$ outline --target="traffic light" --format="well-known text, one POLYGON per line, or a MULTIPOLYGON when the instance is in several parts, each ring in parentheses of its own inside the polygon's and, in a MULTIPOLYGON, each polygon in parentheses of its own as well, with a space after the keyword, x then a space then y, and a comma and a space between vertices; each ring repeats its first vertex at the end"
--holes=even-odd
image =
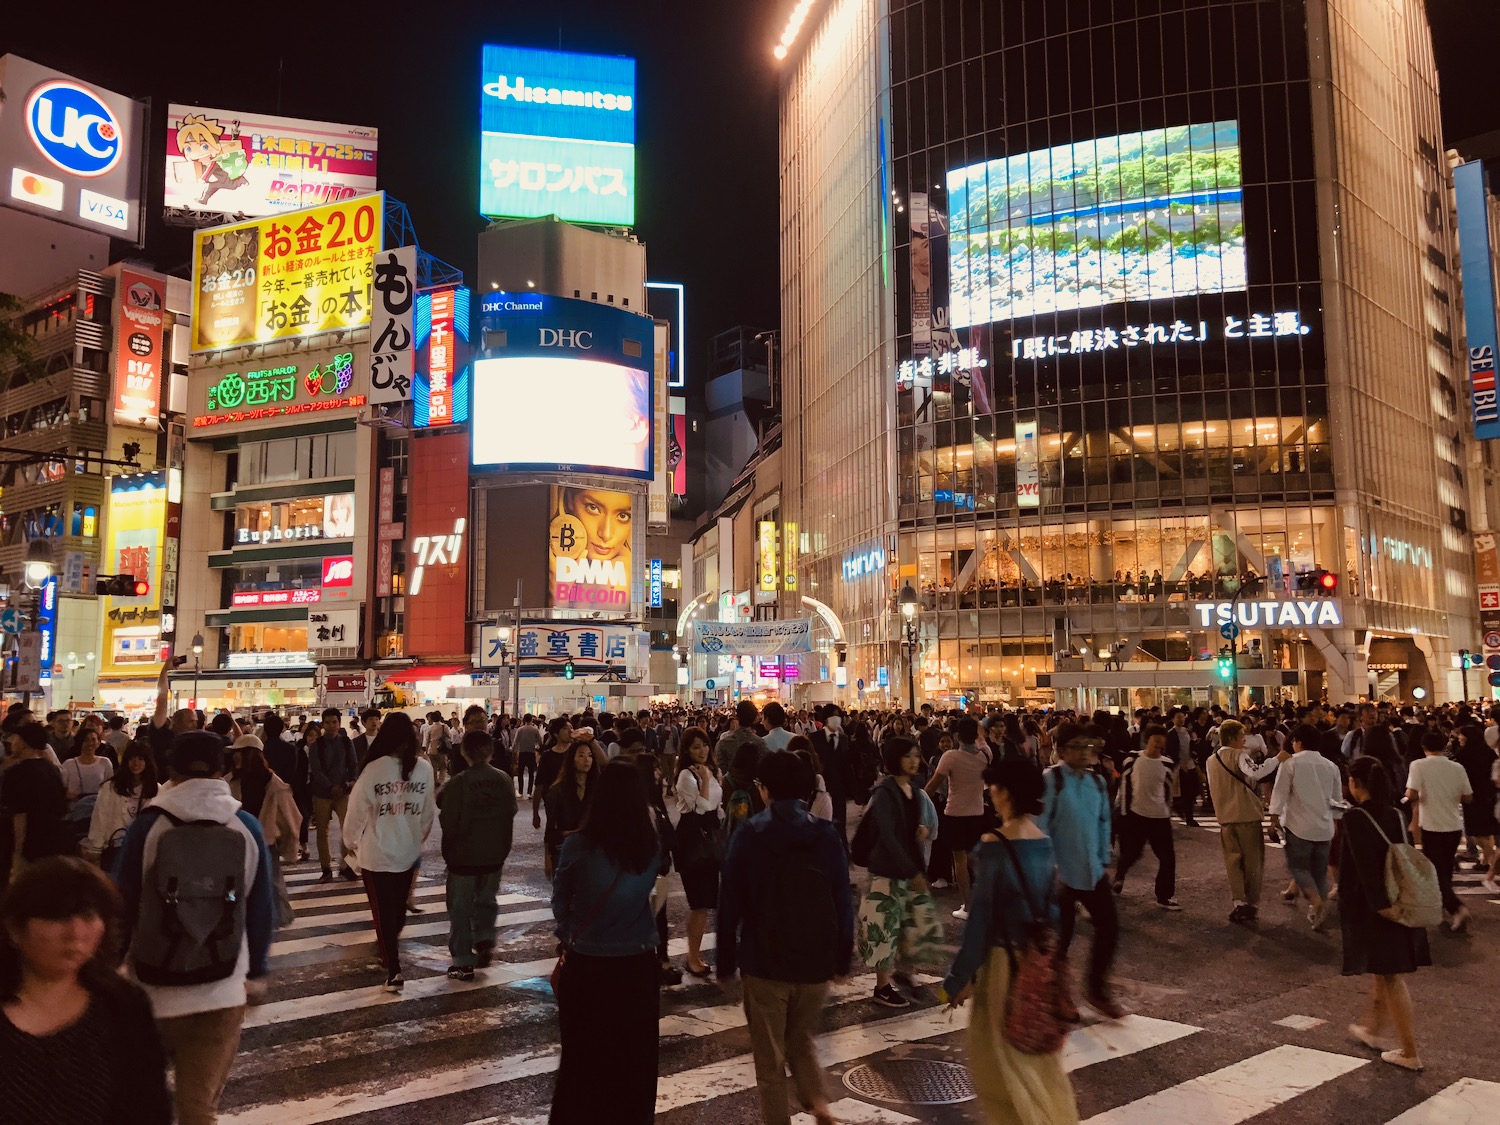
POLYGON ((563 676, 565 680, 572 681, 575 677, 575 667, 574 663, 570 658, 563 666, 563 676))
POLYGON ((1220 655, 1217 660, 1217 670, 1220 678, 1227 680, 1232 678, 1234 674, 1235 658, 1233 655, 1220 655))
POLYGON ((95 582, 96 594, 118 597, 146 597, 150 589, 149 582, 145 579, 129 575, 98 575, 95 582))
POLYGON ((1337 592, 1339 578, 1333 571, 1323 570, 1318 573, 1316 583, 1319 595, 1327 597, 1334 596, 1337 592))
POLYGON ((1479 661, 1479 657, 1475 654, 1466 649, 1459 649, 1463 670, 1470 670, 1478 666, 1479 661))

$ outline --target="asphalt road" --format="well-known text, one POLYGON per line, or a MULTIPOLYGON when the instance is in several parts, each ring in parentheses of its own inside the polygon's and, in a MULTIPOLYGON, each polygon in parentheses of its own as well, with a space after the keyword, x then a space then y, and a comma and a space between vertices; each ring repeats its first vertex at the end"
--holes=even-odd
MULTIPOLYGON (((1400 1072, 1348 1038, 1345 1026, 1363 1010, 1366 980, 1340 976, 1339 937, 1315 935, 1298 912, 1276 898, 1285 868, 1279 849, 1268 854, 1267 898, 1256 927, 1232 926, 1216 831, 1176 826, 1179 915, 1159 911, 1150 892, 1155 860, 1147 853, 1120 901, 1123 935, 1116 967, 1117 994, 1135 1014, 1112 1024, 1089 1014, 1064 1051, 1083 1122, 1101 1125, 1500 1125, 1500 905, 1465 871, 1460 880, 1475 921, 1465 936, 1432 935, 1435 965, 1410 977, 1425 1073, 1400 1072)), ((556 1061, 556 1011, 546 979, 554 955, 539 840, 523 808, 502 890, 502 933, 497 963, 469 985, 446 981, 446 927, 437 840, 430 841, 418 890, 424 912, 409 918, 403 942, 408 984, 399 998, 382 992, 362 889, 358 883, 316 884, 316 863, 287 869, 299 919, 277 935, 268 1004, 250 1011, 240 1054, 221 1105, 223 1125, 298 1125, 329 1121, 382 1125, 420 1121, 434 1125, 541 1125, 546 1119, 556 1061)), ((860 975, 829 1001, 820 1045, 840 1120, 890 1125, 984 1121, 973 1099, 938 1105, 855 1096, 845 1081, 898 1098, 911 1093, 914 1074, 936 1095, 963 1095, 966 1017, 943 1012, 930 992, 908 1011, 891 1011, 868 1001, 874 978, 860 975)), ((747 1035, 732 992, 687 977, 688 984, 662 990, 659 1125, 749 1125, 759 1120, 747 1035)), ((669 917, 679 965, 685 905, 676 879, 669 917)), ((939 891, 950 943, 959 940, 956 891, 939 891)), ((1092 930, 1083 922, 1072 953, 1079 972, 1092 930)))

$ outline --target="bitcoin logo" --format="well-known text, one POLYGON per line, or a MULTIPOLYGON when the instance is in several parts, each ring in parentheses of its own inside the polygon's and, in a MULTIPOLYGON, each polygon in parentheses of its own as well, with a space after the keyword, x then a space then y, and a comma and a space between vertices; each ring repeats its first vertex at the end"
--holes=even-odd
POLYGON ((587 534, 582 522, 572 515, 560 515, 552 521, 549 528, 549 537, 553 555, 577 560, 583 558, 587 550, 587 534))

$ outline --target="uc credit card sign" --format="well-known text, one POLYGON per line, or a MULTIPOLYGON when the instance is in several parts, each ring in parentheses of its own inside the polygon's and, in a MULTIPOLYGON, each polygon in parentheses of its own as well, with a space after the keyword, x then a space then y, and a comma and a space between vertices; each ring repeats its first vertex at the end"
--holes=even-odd
POLYGON ((635 63, 634 59, 486 44, 482 55, 480 210, 487 217, 531 217, 554 215, 569 221, 618 226, 633 226, 635 215, 635 63))

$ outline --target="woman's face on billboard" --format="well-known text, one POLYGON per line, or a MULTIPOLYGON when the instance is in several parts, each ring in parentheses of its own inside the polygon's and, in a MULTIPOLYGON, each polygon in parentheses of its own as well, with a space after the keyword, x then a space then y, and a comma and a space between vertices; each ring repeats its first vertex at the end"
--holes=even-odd
POLYGON ((596 559, 612 559, 629 551, 632 513, 632 499, 630 495, 600 490, 584 489, 573 493, 569 505, 569 512, 583 523, 588 537, 588 557, 596 559))

